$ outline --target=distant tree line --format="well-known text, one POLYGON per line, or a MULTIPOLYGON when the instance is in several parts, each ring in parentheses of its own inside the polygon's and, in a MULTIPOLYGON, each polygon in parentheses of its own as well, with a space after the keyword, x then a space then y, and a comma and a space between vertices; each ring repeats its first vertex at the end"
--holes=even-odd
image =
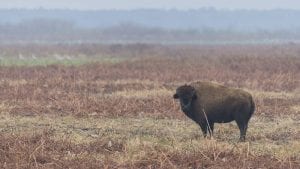
POLYGON ((122 11, 83 11, 61 10, 47 10, 43 9, 31 10, 19 10, 15 9, 7 10, 0 10, 0 41, 1 43, 42 41, 49 42, 97 42, 103 43, 118 42, 144 42, 197 43, 215 42, 266 41, 300 41, 300 22, 297 21, 300 17, 300 11, 292 10, 276 10, 264 11, 244 10, 230 11, 210 9, 203 9, 186 11, 170 10, 144 10, 122 11))

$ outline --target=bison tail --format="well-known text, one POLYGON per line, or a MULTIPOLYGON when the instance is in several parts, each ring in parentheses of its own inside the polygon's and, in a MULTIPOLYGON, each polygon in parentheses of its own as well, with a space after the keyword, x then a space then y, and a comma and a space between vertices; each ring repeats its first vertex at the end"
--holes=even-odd
POLYGON ((255 110, 255 104, 252 97, 251 98, 251 102, 250 113, 250 117, 251 117, 255 110))

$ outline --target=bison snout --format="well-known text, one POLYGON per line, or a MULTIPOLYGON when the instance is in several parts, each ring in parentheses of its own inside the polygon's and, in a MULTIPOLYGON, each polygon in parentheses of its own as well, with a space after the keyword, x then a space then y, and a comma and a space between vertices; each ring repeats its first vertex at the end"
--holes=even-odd
POLYGON ((189 103, 185 105, 183 104, 182 103, 181 108, 183 112, 186 112, 191 110, 191 103, 189 103))

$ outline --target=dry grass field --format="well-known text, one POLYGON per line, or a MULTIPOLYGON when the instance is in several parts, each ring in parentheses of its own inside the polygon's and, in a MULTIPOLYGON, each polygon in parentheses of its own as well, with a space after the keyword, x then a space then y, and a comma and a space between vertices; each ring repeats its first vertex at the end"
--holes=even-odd
POLYGON ((175 46, 145 45, 141 44, 125 45, 101 45, 88 44, 84 45, 1 45, 0 58, 0 168, 167 168, 225 168, 269 168, 296 169, 300 167, 300 45, 293 44, 283 45, 265 45, 175 46), (217 124, 214 138, 204 139, 198 126, 186 117, 180 110, 179 105, 172 97, 177 86, 197 80, 216 82, 227 86, 239 88, 249 91, 254 97, 256 105, 256 111, 250 122, 246 142, 238 143, 239 132, 235 123, 217 124))

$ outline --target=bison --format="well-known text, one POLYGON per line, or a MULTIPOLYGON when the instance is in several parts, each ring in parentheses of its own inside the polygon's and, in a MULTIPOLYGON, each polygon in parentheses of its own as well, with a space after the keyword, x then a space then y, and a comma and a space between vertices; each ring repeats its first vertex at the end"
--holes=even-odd
POLYGON ((240 89, 229 88, 227 87, 209 82, 195 82, 188 85, 184 85, 177 88, 174 95, 174 99, 179 99, 180 103, 181 109, 185 114, 187 116, 197 123, 200 126, 205 138, 207 135, 207 130, 212 136, 214 128, 214 123, 227 123, 235 120, 237 124, 240 131, 240 141, 245 141, 246 133, 248 127, 248 123, 251 117, 255 110, 255 105, 252 96, 247 92, 240 89))

